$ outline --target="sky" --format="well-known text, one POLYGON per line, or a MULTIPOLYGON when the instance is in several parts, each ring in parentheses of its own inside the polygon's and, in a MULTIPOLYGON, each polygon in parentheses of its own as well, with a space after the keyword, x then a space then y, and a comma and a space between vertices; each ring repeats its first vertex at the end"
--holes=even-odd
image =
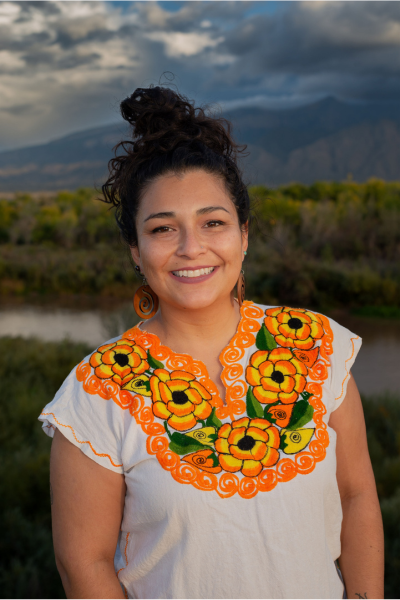
POLYGON ((211 103, 226 111, 243 106, 262 106, 272 108, 286 108, 315 101, 330 95, 347 102, 399 102, 400 95, 400 2, 380 1, 305 1, 180 1, 96 2, 63 0, 59 1, 0 1, 0 150, 42 143, 77 131, 119 121, 119 102, 137 88, 162 83, 173 86, 198 104, 211 103))

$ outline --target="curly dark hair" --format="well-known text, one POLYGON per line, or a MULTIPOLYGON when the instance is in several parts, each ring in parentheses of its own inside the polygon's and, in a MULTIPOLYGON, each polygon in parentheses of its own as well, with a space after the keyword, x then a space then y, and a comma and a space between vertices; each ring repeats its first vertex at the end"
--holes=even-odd
POLYGON ((137 245, 136 217, 140 202, 146 189, 155 178, 170 172, 178 174, 191 170, 202 169, 208 173, 216 175, 225 181, 226 188, 236 208, 240 226, 244 227, 249 220, 250 212, 250 202, 248 192, 237 163, 238 154, 245 150, 246 146, 237 144, 232 138, 230 122, 221 117, 207 115, 203 108, 196 108, 185 96, 167 87, 151 86, 147 88, 137 88, 132 95, 122 101, 120 107, 122 116, 132 127, 132 139, 122 141, 114 147, 115 157, 109 161, 109 176, 102 188, 105 202, 112 204, 116 209, 116 219, 124 240, 132 247, 137 245), (117 156, 119 148, 125 152, 117 156))

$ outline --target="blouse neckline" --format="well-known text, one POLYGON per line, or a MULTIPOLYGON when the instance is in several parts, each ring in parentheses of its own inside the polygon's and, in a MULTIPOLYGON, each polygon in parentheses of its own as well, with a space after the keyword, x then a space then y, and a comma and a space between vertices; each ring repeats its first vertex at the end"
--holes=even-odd
POLYGON ((246 413, 246 405, 242 398, 247 387, 244 377, 244 369, 240 362, 244 356, 246 349, 255 345, 255 335, 260 328, 260 323, 254 319, 264 317, 264 311, 253 302, 245 300, 240 308, 240 318, 234 335, 220 353, 218 358, 222 366, 220 378, 225 389, 225 404, 220 394, 218 388, 209 375, 206 365, 201 361, 186 353, 178 353, 162 343, 157 335, 140 328, 143 322, 142 320, 128 333, 136 331, 140 337, 145 336, 150 350, 155 346, 166 356, 173 357, 179 361, 180 357, 187 360, 195 368, 212 395, 214 403, 217 408, 217 414, 220 419, 234 419, 246 413))

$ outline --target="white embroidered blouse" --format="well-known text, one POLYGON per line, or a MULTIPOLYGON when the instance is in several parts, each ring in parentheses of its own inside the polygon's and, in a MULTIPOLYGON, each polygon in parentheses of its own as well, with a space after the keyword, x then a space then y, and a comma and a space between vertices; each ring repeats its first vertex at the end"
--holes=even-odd
POLYGON ((56 395, 39 416, 45 432, 52 437, 56 428, 85 454, 99 464, 125 476, 127 488, 123 518, 115 560, 116 573, 127 598, 342 598, 343 586, 333 562, 340 556, 341 506, 336 477, 335 432, 328 426, 329 416, 344 400, 351 367, 361 346, 361 338, 324 315, 304 309, 263 306, 245 300, 236 334, 219 356, 223 367, 221 378, 227 392, 225 406, 203 363, 188 355, 178 354, 161 344, 160 339, 137 326, 101 346, 72 371, 56 395))

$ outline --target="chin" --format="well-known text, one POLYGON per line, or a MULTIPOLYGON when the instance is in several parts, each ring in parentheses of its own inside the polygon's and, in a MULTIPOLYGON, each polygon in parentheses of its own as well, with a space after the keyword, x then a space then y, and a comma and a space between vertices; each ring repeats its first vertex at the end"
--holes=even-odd
POLYGON ((200 310, 208 307, 218 300, 218 295, 215 295, 215 293, 204 293, 200 294, 199 293, 195 294, 191 294, 184 297, 180 296, 174 299, 174 305, 186 310, 200 310))

